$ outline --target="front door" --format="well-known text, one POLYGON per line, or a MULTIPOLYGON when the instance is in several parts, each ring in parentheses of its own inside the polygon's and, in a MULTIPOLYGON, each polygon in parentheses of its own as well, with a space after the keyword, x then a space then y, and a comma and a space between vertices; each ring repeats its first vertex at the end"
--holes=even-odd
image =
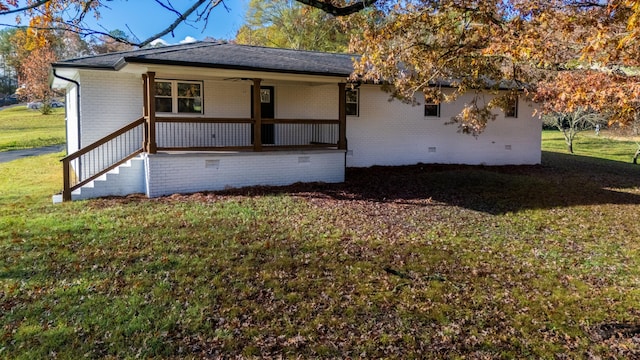
MULTIPOLYGON (((261 104, 261 119, 275 119, 274 86, 261 86, 260 92, 261 104)), ((274 124, 262 124, 261 131, 261 140, 262 144, 275 144, 275 128, 274 124)), ((254 113, 253 102, 251 98, 251 116, 253 119, 254 113)), ((253 128, 252 128, 251 137, 253 143, 253 128)), ((251 88, 251 94, 253 94, 253 85, 251 88)))

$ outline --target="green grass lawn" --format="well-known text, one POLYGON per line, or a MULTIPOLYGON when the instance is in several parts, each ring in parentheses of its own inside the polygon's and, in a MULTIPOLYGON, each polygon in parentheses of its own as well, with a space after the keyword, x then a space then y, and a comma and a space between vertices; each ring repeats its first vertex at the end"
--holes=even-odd
POLYGON ((26 109, 26 106, 18 106, 9 108, 0 111, 0 151, 24 149, 65 143, 64 114, 64 109, 53 109, 53 113, 49 115, 42 115, 39 111, 26 109))
MULTIPOLYGON (((177 196, 149 200, 139 197, 85 201, 52 205, 50 196, 61 187, 60 153, 0 164, 0 358, 185 358, 232 357, 470 358, 474 359, 637 358, 640 354, 637 331, 640 319, 640 167, 628 163, 635 148, 626 156, 626 144, 586 138, 575 146, 575 156, 545 150, 541 166, 507 167, 422 166, 349 170, 346 184, 330 185, 314 184, 278 189, 257 188, 220 193, 177 196), (604 157, 587 156, 598 145, 608 150, 604 157)), ((556 141, 552 133, 545 133, 543 147, 550 150, 556 141)))
MULTIPOLYGON (((638 147, 634 141, 627 141, 615 140, 608 138, 605 132, 602 132, 600 136, 596 136, 593 131, 586 131, 578 133, 574 141, 574 154, 582 156, 600 158, 624 162, 631 162, 634 154, 638 147)), ((563 153, 567 153, 567 145, 561 132, 557 130, 546 130, 542 132, 542 145, 544 151, 550 151, 563 153)))

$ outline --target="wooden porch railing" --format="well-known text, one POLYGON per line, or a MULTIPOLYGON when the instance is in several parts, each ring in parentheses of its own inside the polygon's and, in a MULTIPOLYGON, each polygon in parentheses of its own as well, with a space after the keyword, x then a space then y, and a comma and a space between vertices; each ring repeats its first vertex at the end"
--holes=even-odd
POLYGON ((63 189, 63 201, 70 201, 72 192, 141 153, 146 151, 150 153, 149 130, 155 130, 155 142, 157 150, 194 151, 234 150, 243 151, 292 149, 311 149, 315 148, 338 149, 341 135, 341 120, 307 119, 262 119, 259 137, 255 137, 255 120, 245 118, 155 117, 155 127, 149 128, 147 118, 142 117, 70 155, 62 159, 64 184, 63 189), (255 138, 261 140, 257 148, 254 143, 255 138))
POLYGON ((143 152, 143 147, 145 136, 145 118, 141 118, 98 140, 93 143, 62 159, 63 167, 63 201, 70 201, 72 192, 125 162, 143 152), (72 172, 72 164, 77 171, 72 172))
MULTIPOLYGON (((254 123, 253 119, 221 118, 156 117, 156 141, 158 150, 242 150, 249 151, 254 149, 254 123)), ((261 119, 261 148, 265 150, 273 150, 297 148, 337 148, 340 134, 339 130, 340 124, 339 120, 309 119, 261 119)))

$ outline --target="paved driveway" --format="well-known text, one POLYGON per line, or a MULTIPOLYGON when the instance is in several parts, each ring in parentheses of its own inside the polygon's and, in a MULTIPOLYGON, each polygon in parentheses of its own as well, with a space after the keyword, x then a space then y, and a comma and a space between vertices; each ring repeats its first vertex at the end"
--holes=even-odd
POLYGON ((8 162, 25 157, 33 156, 37 156, 52 153, 59 152, 65 149, 65 145, 54 145, 50 146, 28 149, 22 150, 15 150, 3 152, 0 152, 0 163, 8 162))

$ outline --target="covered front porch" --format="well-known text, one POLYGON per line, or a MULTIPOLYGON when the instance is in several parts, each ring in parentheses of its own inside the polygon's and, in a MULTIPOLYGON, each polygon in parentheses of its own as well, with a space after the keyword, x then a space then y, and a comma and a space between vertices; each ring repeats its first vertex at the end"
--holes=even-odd
MULTIPOLYGON (((211 117, 204 111, 197 115, 168 114, 156 108, 163 103, 158 100, 156 71, 141 73, 143 98, 142 117, 81 148, 62 160, 64 177, 62 201, 85 198, 79 195, 83 187, 89 187, 99 181, 112 181, 103 195, 98 192, 92 197, 110 195, 123 195, 142 192, 151 197, 177 193, 183 193, 258 185, 285 185, 301 181, 344 182, 346 140, 346 106, 345 101, 346 83, 334 82, 335 118, 310 118, 278 117, 277 113, 263 114, 265 100, 264 79, 256 77, 241 80, 251 85, 250 117, 211 117), (140 162, 139 170, 122 169, 132 162, 140 162)), ((199 106, 204 106, 205 99, 201 97, 199 106)), ((295 103, 299 99, 286 99, 295 103)))

